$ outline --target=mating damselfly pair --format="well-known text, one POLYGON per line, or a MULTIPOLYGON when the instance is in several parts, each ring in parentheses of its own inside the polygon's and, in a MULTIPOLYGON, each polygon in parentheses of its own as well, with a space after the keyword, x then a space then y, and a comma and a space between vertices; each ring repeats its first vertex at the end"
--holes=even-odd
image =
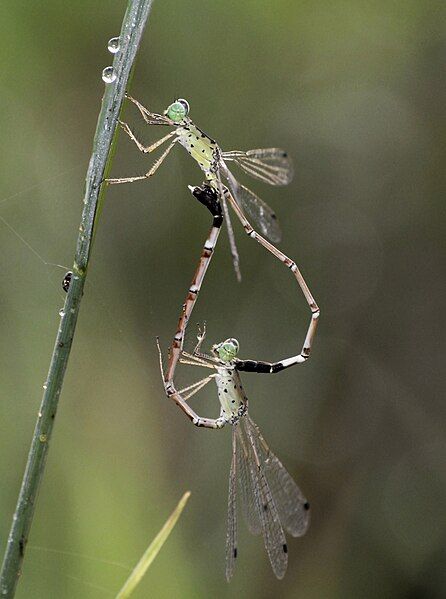
POLYGON ((254 534, 262 533, 266 549, 275 575, 279 578, 284 576, 288 562, 287 547, 284 530, 295 536, 303 536, 309 525, 309 504, 288 472, 270 449, 248 413, 248 401, 241 383, 239 372, 274 373, 307 360, 310 354, 320 311, 296 263, 253 229, 246 214, 258 224, 262 233, 275 243, 282 237, 274 211, 255 194, 236 180, 225 163, 235 161, 247 174, 272 185, 286 185, 292 177, 291 162, 286 152, 277 148, 223 152, 216 142, 195 125, 189 117, 189 103, 179 98, 161 114, 151 112, 128 94, 127 99, 134 103, 147 124, 171 126, 174 130, 153 144, 146 146, 138 140, 127 123, 121 122, 121 127, 143 153, 150 153, 170 140, 168 147, 145 175, 107 180, 111 184, 128 183, 149 178, 155 173, 176 143, 180 143, 198 164, 205 175, 206 182, 200 186, 189 186, 192 195, 208 208, 213 217, 212 227, 206 239, 199 263, 186 297, 173 341, 169 349, 169 362, 164 372, 159 343, 160 363, 166 395, 175 402, 196 426, 219 429, 228 424, 232 425, 232 456, 229 481, 228 524, 226 551, 226 578, 231 579, 238 553, 237 544, 237 495, 241 497, 244 515, 250 531, 254 534), (300 354, 274 363, 254 360, 241 360, 236 357, 239 349, 238 341, 232 338, 212 346, 212 356, 201 352, 205 331, 199 333, 197 345, 192 353, 184 351, 185 332, 216 245, 223 220, 226 221, 235 271, 240 281, 239 259, 227 205, 232 207, 246 233, 290 269, 297 281, 311 311, 311 319, 300 354), (221 415, 217 418, 199 417, 187 401, 200 391, 212 380, 216 381, 221 415), (180 390, 175 388, 174 377, 178 362, 214 370, 212 374, 180 390))

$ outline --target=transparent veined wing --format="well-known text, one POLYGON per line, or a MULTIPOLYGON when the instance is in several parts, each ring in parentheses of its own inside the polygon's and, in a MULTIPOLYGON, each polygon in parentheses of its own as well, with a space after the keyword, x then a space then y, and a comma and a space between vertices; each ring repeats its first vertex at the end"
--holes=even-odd
POLYGON ((262 528, 260 520, 260 515, 258 509, 258 505, 255 499, 255 494, 253 486, 250 462, 250 448, 239 427, 237 427, 237 465, 239 488, 244 519, 251 534, 257 535, 262 532, 262 528))
POLYGON ((292 536, 296 537, 304 535, 308 528, 310 523, 310 513, 309 504, 299 488, 291 476, 274 453, 269 448, 257 426, 248 416, 251 426, 257 433, 253 436, 257 451, 260 457, 281 522, 283 526, 292 536))
POLYGON ((227 168, 224 172, 226 177, 231 191, 235 199, 247 216, 255 222, 259 227, 262 234, 274 243, 280 242, 282 236, 280 227, 275 213, 268 205, 249 189, 239 183, 227 168))
POLYGON ((236 444, 237 440, 236 433, 236 425, 233 429, 232 439, 233 447, 229 480, 228 509, 227 535, 226 542, 226 578, 229 583, 234 571, 237 554, 237 528, 236 499, 237 458, 236 453, 236 444))
POLYGON ((258 459, 258 454, 255 441, 253 437, 256 433, 255 428, 251 426, 250 421, 246 418, 242 419, 252 452, 252 459, 250 465, 255 498, 260 516, 265 547, 274 573, 281 580, 284 576, 287 568, 288 560, 286 539, 267 479, 262 466, 258 459))
POLYGON ((221 199, 221 203, 226 226, 226 229, 228 236, 231 254, 234 268, 238 282, 242 282, 241 281, 240 261, 237 246, 235 240, 232 224, 227 204, 223 185, 221 179, 221 175, 219 170, 217 170, 217 180, 218 188, 221 199))
POLYGON ((272 185, 279 186, 287 185, 293 179, 293 168, 291 159, 283 149, 277 148, 266 148, 262 149, 253 149, 245 152, 241 151, 222 152, 223 159, 236 162, 245 172, 253 177, 272 185))

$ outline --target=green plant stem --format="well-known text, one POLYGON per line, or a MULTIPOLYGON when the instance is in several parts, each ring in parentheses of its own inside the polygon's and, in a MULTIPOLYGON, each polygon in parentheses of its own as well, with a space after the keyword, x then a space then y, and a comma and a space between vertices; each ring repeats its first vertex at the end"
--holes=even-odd
POLYGON ((104 188, 101 184, 110 166, 111 152, 119 115, 132 68, 153 0, 129 0, 120 35, 120 51, 115 55, 113 65, 116 78, 114 82, 106 85, 94 139, 92 153, 87 172, 83 210, 75 254, 72 278, 61 317, 43 396, 30 448, 26 467, 8 539, 0 577, 0 597, 13 598, 21 570, 28 536, 32 522, 39 485, 43 475, 57 408, 71 348, 90 259, 93 240, 97 224, 98 209, 101 203, 104 188))

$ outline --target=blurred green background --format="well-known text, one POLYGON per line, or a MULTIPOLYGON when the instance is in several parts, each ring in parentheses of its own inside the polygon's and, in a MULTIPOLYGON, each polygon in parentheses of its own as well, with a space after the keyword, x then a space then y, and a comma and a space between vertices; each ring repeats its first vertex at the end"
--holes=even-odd
MULTIPOLYGON (((186 511, 134 597, 180 598, 231 597, 428 599, 446 597, 446 447, 442 385, 444 342, 440 269, 444 247, 440 197, 444 133, 440 127, 445 98, 439 73, 445 51, 441 2, 398 0, 393 2, 203 1, 157 0, 154 5, 137 63, 131 93, 154 111, 161 111, 178 95, 190 100, 192 118, 227 150, 283 145, 295 159, 296 178, 288 188, 274 189, 257 182, 247 183, 277 211, 283 227, 282 249, 298 262, 323 312, 312 358, 307 364, 272 377, 244 375, 253 416, 273 448, 301 486, 313 507, 312 527, 303 539, 289 540, 289 569, 284 581, 275 581, 260 539, 251 537, 241 522, 237 573, 229 586, 224 579, 227 480, 230 460, 230 429, 217 432, 195 429, 172 403, 164 398, 154 338, 158 334, 167 348, 212 218, 189 194, 186 184, 200 184, 203 176, 181 147, 176 149, 151 181, 112 188, 107 192, 75 340, 17 598, 97 598, 113 596, 128 573, 117 563, 132 567, 186 489, 193 491, 186 511)), ((50 2, 3 4, 0 10, 2 48, 1 90, 2 172, 0 203, 1 278, 0 539, 3 554, 58 323, 64 270, 52 264, 71 266, 82 205, 83 183, 103 89, 100 73, 111 61, 106 42, 119 31, 126 2, 50 2)), ((251 240, 234 223, 242 262, 243 284, 236 284, 224 231, 189 328, 189 348, 195 340, 195 322, 208 320, 208 344, 234 335, 240 340, 242 357, 276 360, 299 350, 308 324, 308 309, 290 273, 251 240)), ((121 134, 112 171, 113 177, 145 173, 150 162, 121 134)), ((147 143, 158 138, 161 131, 145 128, 135 109, 127 107, 126 118, 147 143)), ((195 403, 200 413, 211 416, 219 412, 211 385, 195 403)), ((192 381, 202 374, 193 370, 181 378, 192 381)))

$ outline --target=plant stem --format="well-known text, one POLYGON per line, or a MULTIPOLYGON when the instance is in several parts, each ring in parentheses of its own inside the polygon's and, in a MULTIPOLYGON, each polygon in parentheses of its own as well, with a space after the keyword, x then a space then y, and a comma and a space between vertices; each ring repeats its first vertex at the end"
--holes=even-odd
POLYGON ((43 396, 29 451, 27 463, 8 539, 0 577, 0 597, 13 598, 21 571, 24 554, 33 517, 38 490, 43 475, 57 408, 71 348, 87 273, 98 215, 104 188, 101 184, 110 166, 111 152, 118 119, 131 71, 153 0, 129 0, 120 35, 120 51, 115 55, 113 67, 116 79, 106 86, 93 143, 93 149, 86 177, 84 204, 74 260, 73 273, 60 321, 43 396))

